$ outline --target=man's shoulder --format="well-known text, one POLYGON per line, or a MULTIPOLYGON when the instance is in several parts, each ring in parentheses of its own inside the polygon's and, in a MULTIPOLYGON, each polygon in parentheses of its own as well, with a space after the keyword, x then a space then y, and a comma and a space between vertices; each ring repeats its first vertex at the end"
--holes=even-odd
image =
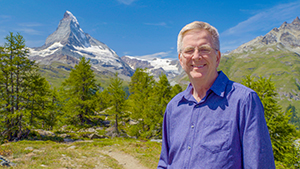
POLYGON ((257 93, 252 89, 244 85, 237 82, 231 81, 232 86, 231 84, 230 87, 231 85, 230 89, 231 87, 230 91, 232 95, 233 94, 239 96, 241 98, 245 98, 250 96, 257 95, 257 93))

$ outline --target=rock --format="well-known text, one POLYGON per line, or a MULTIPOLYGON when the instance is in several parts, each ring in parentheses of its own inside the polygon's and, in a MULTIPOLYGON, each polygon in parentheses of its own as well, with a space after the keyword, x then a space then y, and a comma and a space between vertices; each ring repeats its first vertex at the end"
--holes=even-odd
POLYGON ((9 161, 9 160, 4 157, 0 155, 0 166, 4 166, 9 167, 16 166, 16 164, 9 161))
POLYGON ((72 137, 68 134, 61 134, 57 136, 61 137, 65 139, 65 138, 69 138, 72 137))
POLYGON ((102 135, 94 134, 90 134, 88 137, 91 139, 99 139, 108 138, 102 135))
POLYGON ((53 132, 40 129, 35 129, 37 130, 33 130, 35 131, 41 136, 43 137, 48 136, 55 137, 56 136, 53 132))
POLYGON ((74 142, 74 140, 69 138, 64 138, 64 142, 71 143, 69 142, 74 142))
POLYGON ((66 148, 68 149, 75 149, 77 147, 75 146, 71 146, 71 147, 66 148))
POLYGON ((33 147, 26 147, 25 150, 33 150, 33 147))

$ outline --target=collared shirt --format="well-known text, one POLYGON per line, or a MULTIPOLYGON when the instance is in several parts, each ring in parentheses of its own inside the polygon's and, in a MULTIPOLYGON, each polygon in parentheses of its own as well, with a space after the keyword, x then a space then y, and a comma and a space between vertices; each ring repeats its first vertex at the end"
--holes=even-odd
POLYGON ((263 106, 257 94, 252 90, 242 85, 229 80, 223 72, 218 72, 219 74, 213 85, 207 92, 205 97, 198 103, 192 95, 192 85, 190 84, 186 90, 176 96, 169 102, 164 115, 162 148, 158 168, 179 169, 239 169, 243 168, 248 169, 271 169, 275 168, 273 153, 269 134, 265 119, 263 106))

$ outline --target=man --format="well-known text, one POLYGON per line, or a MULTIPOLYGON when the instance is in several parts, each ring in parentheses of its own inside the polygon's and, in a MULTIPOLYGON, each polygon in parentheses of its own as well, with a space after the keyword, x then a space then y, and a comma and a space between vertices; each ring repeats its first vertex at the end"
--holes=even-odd
POLYGON ((218 72, 217 68, 220 62, 221 57, 218 32, 214 27, 206 23, 196 21, 185 26, 180 32, 178 36, 178 56, 182 67, 189 77, 190 83, 186 90, 176 96, 169 102, 164 116, 162 148, 158 168, 179 169, 238 169, 242 168, 249 169, 271 169, 275 168, 274 160, 270 138, 264 116, 264 112, 262 104, 257 95, 254 91, 242 85, 229 80, 222 71, 218 72))

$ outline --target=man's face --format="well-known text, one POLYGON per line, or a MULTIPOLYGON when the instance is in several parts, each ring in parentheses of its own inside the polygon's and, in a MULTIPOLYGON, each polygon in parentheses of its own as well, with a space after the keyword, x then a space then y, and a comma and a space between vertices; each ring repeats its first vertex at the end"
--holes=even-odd
POLYGON ((210 46, 208 47, 214 48, 211 34, 208 31, 200 29, 194 29, 196 30, 191 30, 185 33, 183 38, 182 41, 182 50, 192 47, 193 48, 194 46, 196 50, 190 55, 186 55, 181 52, 179 55, 179 59, 182 67, 188 75, 190 79, 195 80, 200 79, 198 80, 203 80, 207 82, 211 82, 214 81, 217 76, 217 68, 219 64, 221 55, 220 52, 214 49, 213 48, 209 54, 204 54, 199 51, 199 47, 206 46, 210 46))

